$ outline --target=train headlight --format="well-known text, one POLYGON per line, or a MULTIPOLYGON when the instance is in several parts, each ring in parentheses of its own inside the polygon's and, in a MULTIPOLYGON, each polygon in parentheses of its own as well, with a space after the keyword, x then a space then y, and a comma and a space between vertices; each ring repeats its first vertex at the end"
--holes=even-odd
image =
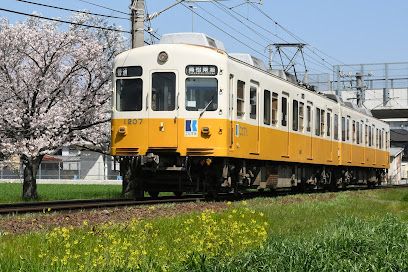
POLYGON ((127 127, 125 126, 120 126, 118 132, 120 134, 124 135, 124 137, 127 133, 127 127))
POLYGON ((163 51, 159 53, 157 60, 159 64, 163 64, 167 62, 168 60, 168 54, 164 51, 163 51))

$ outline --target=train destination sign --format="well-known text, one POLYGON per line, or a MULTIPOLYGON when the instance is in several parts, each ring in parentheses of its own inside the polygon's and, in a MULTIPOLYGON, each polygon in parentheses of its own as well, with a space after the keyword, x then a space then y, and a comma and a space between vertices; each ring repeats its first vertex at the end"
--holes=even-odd
POLYGON ((143 70, 141 66, 130 66, 128 67, 118 67, 116 70, 116 76, 119 77, 135 77, 142 76, 143 70))
POLYGON ((212 65, 188 65, 186 68, 186 75, 193 76, 191 75, 208 76, 215 76, 218 74, 218 70, 216 66, 212 65))

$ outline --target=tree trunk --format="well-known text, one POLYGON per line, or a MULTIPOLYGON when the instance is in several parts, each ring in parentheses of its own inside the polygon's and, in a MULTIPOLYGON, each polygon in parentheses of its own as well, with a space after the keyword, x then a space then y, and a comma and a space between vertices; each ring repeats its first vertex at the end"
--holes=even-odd
POLYGON ((37 199, 38 197, 36 179, 37 174, 40 164, 42 160, 43 156, 32 157, 28 157, 24 155, 21 158, 23 166, 23 173, 24 177, 23 186, 23 190, 22 195, 23 199, 37 199))
POLYGON ((122 158, 121 160, 120 158, 120 174, 122 177, 122 195, 124 196, 128 194, 129 192, 130 171, 129 162, 130 159, 126 158, 122 158))
POLYGON ((139 197, 143 197, 143 190, 142 181, 139 176, 140 172, 139 157, 133 157, 131 158, 126 158, 122 159, 120 166, 120 170, 122 177, 122 195, 125 197, 133 197, 131 198, 139 197))

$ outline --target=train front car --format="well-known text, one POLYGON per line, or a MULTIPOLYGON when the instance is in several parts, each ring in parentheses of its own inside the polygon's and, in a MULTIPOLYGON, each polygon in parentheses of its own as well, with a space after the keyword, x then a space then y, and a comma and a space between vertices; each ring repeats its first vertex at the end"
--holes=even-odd
MULTIPOLYGON (((170 44, 177 36, 168 36, 166 40, 170 43, 147 46, 126 51, 117 57, 114 64, 114 93, 113 97, 111 154, 120 158, 123 179, 132 180, 135 185, 136 196, 142 196, 145 190, 154 197, 161 191, 172 191, 178 194, 187 191, 214 191, 220 178, 214 173, 221 173, 220 169, 215 170, 218 158, 227 156, 228 127, 228 95, 226 91, 228 80, 225 73, 228 57, 216 41, 202 34, 198 34, 189 42, 195 44, 170 44)), ((181 40, 186 37, 178 36, 181 40)))

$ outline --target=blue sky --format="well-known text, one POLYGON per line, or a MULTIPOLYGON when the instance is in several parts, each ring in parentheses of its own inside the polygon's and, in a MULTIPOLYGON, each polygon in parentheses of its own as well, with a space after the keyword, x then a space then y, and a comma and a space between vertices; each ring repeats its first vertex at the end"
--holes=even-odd
MULTIPOLYGON (((383 1, 379 0, 286 0, 264 0, 262 5, 256 5, 281 25, 310 45, 315 54, 311 50, 307 51, 306 59, 310 68, 314 72, 328 72, 331 64, 341 64, 393 62, 408 61, 408 1, 396 0, 383 1)), ((241 23, 223 11, 222 6, 232 7, 244 2, 243 0, 223 0, 218 6, 213 3, 189 3, 185 5, 194 5, 196 12, 241 41, 239 42, 194 14, 194 31, 207 33, 211 36, 223 41, 229 52, 248 52, 265 60, 265 48, 268 43, 283 42, 269 33, 275 34, 289 42, 297 42, 296 40, 250 5, 246 4, 233 9, 234 15, 242 20, 245 24, 241 23), (250 24, 249 20, 254 21, 257 25, 250 24), (227 29, 224 23, 232 27, 227 29), (252 30, 248 29, 245 25, 251 26, 252 30)), ((152 26, 160 34, 175 32, 190 32, 192 28, 192 12, 184 6, 179 4, 152 21, 152 26)), ((130 0, 118 0, 114 1, 102 0, 29 0, 34 2, 75 9, 85 9, 92 12, 123 17, 127 15, 91 5, 85 2, 90 2, 126 13, 128 13, 130 0)), ((70 13, 11 0, 0 0, 0 8, 8 9, 28 13, 36 12, 48 17, 58 17, 62 19, 69 19, 70 13)), ((161 10, 172 4, 176 0, 146 0, 149 13, 161 10)), ((23 16, 0 11, 0 17, 7 17, 12 22, 19 20, 25 20, 23 16)), ((126 30, 130 30, 130 21, 118 19, 108 19, 112 22, 126 30)))

